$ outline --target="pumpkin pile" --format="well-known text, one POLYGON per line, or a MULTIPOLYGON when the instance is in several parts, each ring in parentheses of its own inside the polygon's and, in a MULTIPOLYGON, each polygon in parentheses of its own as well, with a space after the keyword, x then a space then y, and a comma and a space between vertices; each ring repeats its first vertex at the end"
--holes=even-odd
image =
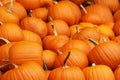
POLYGON ((0 0, 0 80, 120 80, 120 0, 108 0, 110 1, 104 0, 0 0))

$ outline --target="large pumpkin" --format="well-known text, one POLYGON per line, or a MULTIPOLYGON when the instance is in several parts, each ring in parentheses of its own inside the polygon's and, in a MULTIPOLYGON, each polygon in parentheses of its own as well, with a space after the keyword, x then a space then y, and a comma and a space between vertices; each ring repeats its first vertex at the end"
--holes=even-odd
POLYGON ((46 75, 45 77, 45 73, 42 67, 38 64, 34 62, 25 62, 27 63, 23 63, 22 65, 8 71, 3 75, 1 76, 1 80, 47 80, 46 75))
POLYGON ((101 43, 95 46, 88 54, 88 58, 90 62, 91 63, 100 64, 104 64, 108 66, 112 69, 114 70, 120 63, 120 45, 117 43, 113 41, 109 41, 107 42, 101 43))
POLYGON ((61 19, 67 22, 69 26, 70 25, 77 24, 80 20, 81 16, 81 12, 79 7, 77 5, 70 1, 66 0, 64 1, 60 1, 56 4, 52 6, 51 5, 48 9, 48 16, 52 17, 54 19, 61 19))
POLYGON ((43 55, 42 51, 43 53, 42 45, 39 44, 39 43, 31 41, 20 41, 15 43, 10 47, 9 52, 9 58, 11 63, 16 63, 14 64, 20 65, 25 62, 30 61, 35 61, 39 63, 39 65, 43 66, 43 58, 42 60, 43 56, 43 55))

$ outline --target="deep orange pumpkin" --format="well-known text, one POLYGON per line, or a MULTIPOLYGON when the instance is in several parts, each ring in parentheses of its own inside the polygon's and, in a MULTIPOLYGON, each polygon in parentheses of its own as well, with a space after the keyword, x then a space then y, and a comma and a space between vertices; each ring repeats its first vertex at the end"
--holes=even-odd
POLYGON ((96 65, 88 67, 87 67, 83 69, 83 70, 86 80, 115 80, 115 78, 113 72, 110 68, 111 67, 109 67, 105 65, 96 65))
POLYGON ((39 43, 31 41, 20 41, 15 43, 10 47, 9 52, 9 58, 11 63, 16 63, 14 64, 20 65, 25 62, 30 61, 34 61, 38 63, 39 63, 39 65, 43 66, 43 52, 42 54, 43 50, 42 45, 39 44, 39 43))
POLYGON ((68 25, 71 25, 79 23, 81 16, 81 12, 79 7, 74 3, 70 1, 66 0, 64 1, 60 1, 56 4, 52 6, 51 5, 48 9, 48 16, 52 17, 52 19, 61 19, 67 22, 68 25))
POLYGON ((8 71, 3 75, 1 76, 1 80, 47 80, 45 73, 42 67, 38 64, 34 62, 30 62, 32 61, 24 63, 22 65, 8 71))

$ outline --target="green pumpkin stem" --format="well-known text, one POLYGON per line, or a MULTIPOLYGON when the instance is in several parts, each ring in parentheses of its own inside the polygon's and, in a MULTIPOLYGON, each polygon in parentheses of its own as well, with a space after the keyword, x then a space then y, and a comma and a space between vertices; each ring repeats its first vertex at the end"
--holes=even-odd
POLYGON ((10 0, 10 5, 7 11, 10 13, 12 13, 13 1, 14 0, 10 0))
POLYGON ((64 66, 66 66, 66 63, 68 59, 70 56, 71 52, 69 51, 68 50, 68 55, 66 57, 64 61, 64 66))

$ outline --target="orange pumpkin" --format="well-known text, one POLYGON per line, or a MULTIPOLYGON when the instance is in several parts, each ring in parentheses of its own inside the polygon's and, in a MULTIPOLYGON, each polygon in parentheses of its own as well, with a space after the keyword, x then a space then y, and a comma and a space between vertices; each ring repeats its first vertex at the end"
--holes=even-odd
POLYGON ((113 16, 115 22, 119 20, 120 18, 120 9, 116 11, 113 16))
POLYGON ((42 20, 38 19, 34 17, 28 17, 24 18, 20 23, 20 27, 23 29, 26 29, 36 33, 42 38, 46 36, 47 34, 47 27, 46 23, 42 20))
POLYGON ((23 36, 22 29, 19 27, 20 26, 14 23, 4 23, 4 24, 0 26, 0 37, 1 37, 5 38, 11 42, 18 41, 22 40, 23 38, 23 36))
POLYGON ((88 54, 88 58, 90 62, 91 63, 100 64, 104 64, 108 66, 112 69, 114 70, 120 63, 120 52, 119 54, 120 50, 120 45, 117 43, 113 41, 107 41, 109 42, 100 43, 95 46, 88 54))
POLYGON ((110 1, 102 0, 93 0, 96 5, 97 3, 100 4, 107 6, 109 9, 110 7, 110 9, 113 13, 117 11, 120 7, 119 0, 108 0, 110 1))
POLYGON ((53 25, 55 29, 59 36, 59 34, 61 34, 65 35, 70 36, 70 32, 68 24, 64 21, 59 19, 54 19, 56 20, 53 20, 47 23, 48 33, 48 35, 53 35, 54 33, 52 27, 53 25))
MULTIPOLYGON (((101 23, 101 24, 109 22, 113 22, 113 20, 114 22, 112 13, 109 8, 101 4, 94 4, 86 7, 85 6, 86 12, 87 10, 87 14, 92 13, 93 13, 99 16, 101 21, 99 24, 101 23)), ((83 17, 86 13, 84 11, 83 13, 82 11, 83 17)))
POLYGON ((23 79, 28 80, 38 80, 36 79, 41 80, 47 80, 46 75, 45 77, 45 73, 42 67, 38 64, 34 62, 30 62, 32 61, 24 63, 22 65, 8 71, 3 75, 1 76, 1 80, 25 80, 23 79))
POLYGON ((81 17, 81 13, 80 9, 77 5, 70 1, 66 0, 64 1, 60 1, 54 5, 49 7, 48 10, 48 16, 52 17, 52 19, 61 19, 67 22, 68 25, 71 25, 79 23, 81 17))
POLYGON ((27 30, 22 30, 23 34, 23 40, 28 41, 33 41, 37 42, 42 45, 42 41, 41 37, 37 34, 31 31, 27 30))
POLYGON ((90 48, 84 41, 80 40, 69 40, 68 42, 63 45, 60 49, 60 51, 63 51, 61 52, 72 49, 73 48, 79 49, 79 50, 84 52, 85 54, 89 54, 88 53, 90 49, 90 48))
POLYGON ((67 66, 66 63, 70 56, 70 52, 69 52, 64 61, 64 66, 57 68, 53 69, 50 73, 48 79, 49 80, 85 80, 85 79, 84 75, 82 71, 79 67, 71 66, 67 66), (77 75, 77 76, 76 77, 76 75, 77 75))
POLYGON ((9 52, 9 59, 11 63, 16 63, 14 64, 20 65, 25 62, 30 61, 34 61, 38 63, 39 63, 39 65, 43 66, 43 52, 42 54, 43 50, 42 45, 39 44, 39 43, 31 41, 20 41, 15 43, 10 47, 9 52))
POLYGON ((119 35, 120 35, 120 20, 116 21, 114 25, 113 30, 116 36, 119 35))
MULTIPOLYGON (((21 20, 25 17, 27 16, 27 12, 23 6, 19 3, 17 2, 13 2, 12 11, 12 13, 18 17, 19 19, 20 20, 21 20)), ((8 8, 10 8, 8 7, 12 4, 8 3, 3 6, 6 6, 8 8)))
POLYGON ((120 73, 120 66, 118 66, 114 71, 115 80, 120 80, 120 75, 119 77, 120 73))
POLYGON ((114 41, 120 44, 120 35, 116 36, 114 39, 113 37, 113 41, 114 41))
POLYGON ((48 9, 46 8, 36 8, 32 10, 31 9, 29 15, 33 17, 35 17, 39 19, 42 19, 43 21, 47 21, 48 9))
POLYGON ((92 65, 92 66, 84 68, 83 70, 85 77, 86 80, 115 80, 115 78, 113 72, 110 68, 111 67, 109 67, 105 65, 92 65), (106 74, 106 72, 107 72, 107 73, 106 74))
POLYGON ((46 64, 47 68, 50 70, 54 68, 54 63, 57 56, 57 53, 54 52, 50 50, 43 50, 43 59, 46 64))
POLYGON ((6 8, 8 7, 3 6, 1 7, 0 8, 0 22, 4 23, 9 22, 15 23, 19 24, 19 18, 11 12, 11 9, 6 8))
POLYGON ((18 2, 23 5, 26 10, 29 10, 34 9, 40 7, 40 0, 15 0, 18 2))
POLYGON ((88 59, 85 53, 79 50, 80 49, 73 48, 72 49, 66 50, 62 52, 63 53, 57 56, 59 57, 56 58, 54 66, 55 68, 64 66, 64 61, 66 57, 66 55, 67 57, 69 50, 71 54, 66 63, 67 66, 76 66, 80 68, 81 69, 82 69, 88 66, 88 59))

